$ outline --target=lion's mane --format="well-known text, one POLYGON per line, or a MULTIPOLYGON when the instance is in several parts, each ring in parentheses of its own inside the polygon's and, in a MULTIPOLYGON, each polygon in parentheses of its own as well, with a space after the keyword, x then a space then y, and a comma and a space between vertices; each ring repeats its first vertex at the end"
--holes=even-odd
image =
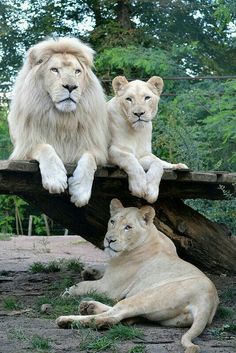
POLYGON ((47 143, 53 146, 56 152, 63 162, 77 162, 81 156, 85 151, 89 151, 95 156, 97 164, 104 164, 107 159, 107 146, 109 137, 105 98, 102 88, 97 78, 91 69, 93 65, 93 50, 88 46, 76 39, 72 38, 60 38, 56 40, 50 39, 42 42, 29 49, 23 66, 17 77, 13 93, 13 97, 9 117, 8 117, 10 133, 14 146, 14 150, 10 158, 13 159, 32 159, 32 151, 37 144, 43 143, 47 143), (45 73, 45 68, 44 64, 52 55, 58 53, 65 53, 74 55, 79 61, 86 73, 85 77, 84 88, 75 112, 62 112, 57 110, 45 89, 43 85, 43 80, 45 73))

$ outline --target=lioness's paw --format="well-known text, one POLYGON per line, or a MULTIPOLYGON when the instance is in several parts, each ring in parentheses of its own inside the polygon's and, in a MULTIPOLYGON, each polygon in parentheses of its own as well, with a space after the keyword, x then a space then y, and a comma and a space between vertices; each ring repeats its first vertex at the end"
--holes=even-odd
POLYGON ((83 301, 80 303, 79 310, 80 314, 83 315, 90 315, 97 314, 96 309, 96 303, 93 301, 83 301))
POLYGON ((147 185, 147 191, 144 197, 144 199, 148 201, 148 202, 152 204, 152 203, 156 202, 157 199, 159 194, 159 186, 148 184, 147 185))
POLYGON ((88 185, 86 181, 81 181, 77 178, 75 176, 71 176, 68 181, 69 187, 69 192, 71 196, 71 202, 75 204, 76 207, 81 207, 87 204, 88 204, 89 200, 91 196, 91 185, 88 185))
POLYGON ((143 172, 143 173, 135 175, 134 177, 129 176, 129 189, 132 195, 142 198, 145 196, 147 187, 146 179, 146 175, 144 171, 143 172))
POLYGON ((182 163, 176 163, 178 164, 173 164, 172 170, 173 169, 189 169, 187 165, 182 163))
POLYGON ((70 328, 73 322, 73 318, 72 320, 69 316, 61 316, 56 319, 56 324, 61 328, 70 328))
POLYGON ((59 158, 55 158, 54 160, 50 162, 50 164, 47 162, 40 163, 40 168, 42 179, 42 184, 45 189, 49 191, 49 193, 60 193, 64 192, 67 187, 67 177, 66 170, 62 162, 59 158))

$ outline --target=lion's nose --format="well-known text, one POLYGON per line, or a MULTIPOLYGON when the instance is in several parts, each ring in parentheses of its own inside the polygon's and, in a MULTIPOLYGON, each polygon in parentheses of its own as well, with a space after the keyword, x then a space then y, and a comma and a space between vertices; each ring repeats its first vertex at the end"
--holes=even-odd
POLYGON ((107 241, 109 244, 117 241, 115 240, 117 239, 113 239, 112 236, 108 236, 107 238, 106 236, 107 241))
POLYGON ((146 113, 144 112, 134 112, 134 115, 138 117, 139 118, 146 113))
POLYGON ((66 84, 68 85, 63 85, 64 89, 65 88, 70 92, 71 92, 77 88, 79 87, 76 85, 72 85, 66 84))

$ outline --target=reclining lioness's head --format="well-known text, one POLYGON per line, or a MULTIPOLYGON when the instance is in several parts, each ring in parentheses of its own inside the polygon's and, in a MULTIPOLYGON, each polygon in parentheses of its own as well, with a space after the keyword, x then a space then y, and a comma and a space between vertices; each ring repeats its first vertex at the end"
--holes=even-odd
POLYGON ((118 76, 113 79, 112 84, 116 97, 118 104, 119 104, 124 117, 125 117, 130 125, 135 129, 144 127, 146 123, 152 120, 155 116, 158 108, 158 104, 163 87, 163 81, 160 77, 156 76, 151 77, 147 82, 137 80, 130 82, 123 76, 118 76))
POLYGON ((110 211, 111 217, 108 224, 108 229, 104 239, 104 246, 105 250, 111 257, 118 256, 123 252, 130 251, 134 249, 144 243, 148 236, 150 232, 150 227, 153 223, 155 212, 153 208, 149 206, 144 206, 139 209, 135 207, 124 208, 120 201, 117 199, 112 199, 110 206, 110 211))
POLYGON ((28 64, 28 69, 33 76, 39 91, 40 88, 43 96, 46 94, 45 104, 49 107, 54 106, 58 111, 65 112, 71 112, 75 111, 82 93, 88 83, 88 75, 93 62, 93 55, 94 51, 88 46, 82 43, 81 41, 74 38, 60 38, 56 40, 51 39, 41 42, 29 49, 27 58, 28 64))

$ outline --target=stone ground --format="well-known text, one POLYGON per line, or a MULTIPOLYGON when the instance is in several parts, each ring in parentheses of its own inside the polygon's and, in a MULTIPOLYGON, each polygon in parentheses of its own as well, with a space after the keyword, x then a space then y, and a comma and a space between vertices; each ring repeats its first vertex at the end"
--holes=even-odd
MULTIPOLYGON (((31 273, 28 268, 35 262, 42 262, 47 263, 53 260, 72 259, 78 259, 87 264, 103 265, 106 261, 105 254, 77 236, 51 237, 33 237, 15 237, 8 241, 0 240, 0 353, 32 353, 39 352, 62 353, 68 352, 73 353, 85 352, 148 353, 184 353, 180 343, 181 335, 187 330, 183 329, 164 328, 152 323, 140 323, 135 325, 145 333, 142 339, 136 338, 129 341, 117 342, 115 347, 101 350, 89 350, 86 341, 93 334, 97 339, 102 337, 104 333, 92 333, 90 329, 74 330, 67 330, 59 329, 55 324, 54 318, 41 313, 39 304, 47 294, 58 298, 63 285, 73 282, 78 282, 81 278, 78 272, 66 269, 53 273, 31 273), (50 346, 38 349, 33 341, 36 336, 50 340, 50 346), (5 304, 10 300, 15 301, 18 305, 14 310, 5 304)), ((235 301, 236 291, 235 277, 223 275, 219 276, 210 275, 218 290, 221 301, 220 309, 212 324, 195 342, 200 345, 203 353, 236 353, 236 339, 235 335, 236 321, 236 305, 235 301)))

